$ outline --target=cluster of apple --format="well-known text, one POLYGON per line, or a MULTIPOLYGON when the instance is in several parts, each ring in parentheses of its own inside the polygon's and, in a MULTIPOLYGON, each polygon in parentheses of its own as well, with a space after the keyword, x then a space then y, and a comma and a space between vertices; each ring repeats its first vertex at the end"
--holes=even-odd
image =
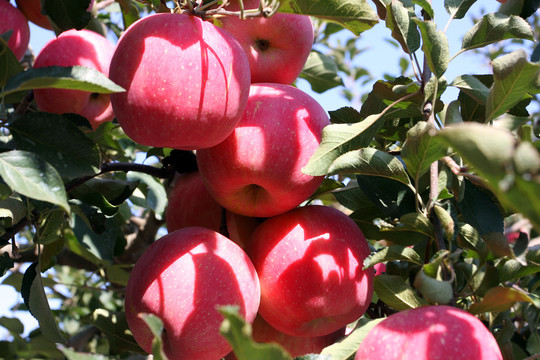
MULTIPOLYGON (((173 359, 219 359, 231 352, 231 347, 218 332, 223 319, 215 307, 222 305, 237 305, 241 315, 252 324, 254 340, 278 342, 294 355, 318 352, 344 334, 346 325, 362 316, 371 301, 373 290, 373 270, 363 270, 363 262, 370 252, 367 242, 356 224, 347 216, 334 208, 318 205, 301 206, 321 184, 323 178, 304 175, 301 171, 320 143, 323 128, 329 124, 328 114, 313 98, 291 85, 301 71, 313 43, 313 27, 308 16, 277 14, 269 18, 239 19, 233 17, 221 18, 221 28, 188 14, 155 14, 135 22, 120 38, 111 62, 109 78, 127 90, 110 96, 116 118, 128 136, 144 145, 196 151, 199 171, 178 176, 170 195, 166 215, 168 233, 150 246, 137 261, 126 289, 126 316, 132 333, 144 350, 151 351, 153 335, 139 314, 156 313, 164 323, 164 350, 173 359)), ((257 8, 258 3, 244 1, 247 8, 257 8)))

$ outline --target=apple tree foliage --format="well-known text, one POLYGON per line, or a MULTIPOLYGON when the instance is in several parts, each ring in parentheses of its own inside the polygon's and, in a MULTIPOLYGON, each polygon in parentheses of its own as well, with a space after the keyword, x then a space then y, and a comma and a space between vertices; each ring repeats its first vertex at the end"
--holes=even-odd
MULTIPOLYGON (((321 353, 302 358, 349 360, 368 330, 388 314, 426 304, 449 304, 476 314, 494 334, 506 359, 524 359, 540 352, 540 114, 538 96, 540 89, 539 1, 509 0, 494 13, 482 14, 464 36, 459 53, 450 53, 445 24, 440 22, 429 0, 282 0, 278 11, 311 15, 316 27, 315 45, 300 77, 307 80, 316 93, 339 87, 350 105, 330 111, 331 123, 324 131, 322 143, 303 171, 313 175, 325 175, 327 179, 311 199, 341 206, 365 233, 373 249, 364 266, 385 262, 387 272, 375 278, 375 295, 367 314, 352 325, 350 334, 321 353), (362 35, 378 23, 384 23, 402 72, 373 77, 377 59, 361 66, 353 61, 362 51, 362 35), (444 75, 460 52, 474 52, 492 71, 474 75, 461 68, 461 75, 449 80, 444 75), (440 98, 449 89, 457 89, 459 95, 449 102, 440 98)), ((18 62, 7 46, 8 32, 0 37, 0 275, 6 275, 2 284, 14 287, 25 301, 12 310, 30 311, 40 325, 26 336, 22 322, 18 318, 0 317, 0 324, 11 336, 0 341, 2 358, 133 359, 146 357, 127 329, 122 299, 130 268, 138 256, 162 231, 169 182, 176 173, 194 169, 193 153, 169 149, 144 147, 131 141, 115 122, 103 124, 93 132, 87 120, 74 114, 57 115, 39 112, 32 102, 32 89, 52 87, 110 93, 124 90, 96 71, 81 67, 32 69, 32 58, 18 62)), ((97 1, 98 12, 88 13, 89 0, 41 0, 56 33, 75 28, 117 34, 142 16, 174 5, 157 0, 135 0, 97 1)), ((286 352, 274 345, 253 343, 249 328, 232 308, 224 307, 221 331, 235 349, 238 359, 292 359, 286 352)), ((453 23, 469 17, 476 0, 444 0, 444 7, 453 23)), ((158 318, 150 315, 144 318, 155 334, 154 358, 163 359, 159 335, 163 327, 158 318)))

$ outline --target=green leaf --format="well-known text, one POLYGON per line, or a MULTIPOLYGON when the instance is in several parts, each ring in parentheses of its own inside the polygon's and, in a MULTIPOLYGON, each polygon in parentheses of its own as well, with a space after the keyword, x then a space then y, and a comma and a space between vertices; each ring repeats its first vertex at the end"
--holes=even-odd
MULTIPOLYGON (((1 326, 8 330, 10 333, 15 334, 22 334, 24 331, 24 326, 22 322, 17 318, 10 318, 3 316, 0 319, 0 326, 1 326)), ((3 255, 7 255, 5 252, 3 255)))
POLYGON ((444 5, 449 15, 455 19, 462 19, 465 15, 469 9, 477 0, 445 0, 444 5))
POLYGON ((109 311, 105 309, 96 309, 95 311, 82 320, 93 325, 103 332, 107 338, 111 355, 120 354, 125 351, 141 353, 145 353, 139 346, 134 338, 128 330, 128 326, 124 313, 109 311))
POLYGON ((540 272, 540 264, 531 264, 523 265, 517 260, 513 259, 509 259, 503 264, 498 268, 500 276, 500 279, 502 283, 509 281, 513 281, 540 272))
POLYGON ((384 177, 401 182, 406 185, 411 185, 409 178, 401 162, 398 158, 385 152, 372 148, 364 148, 362 149, 349 152, 341 156, 334 161, 328 170, 328 175, 348 173, 353 173, 361 175, 368 175, 384 177))
POLYGON ((399 311, 418 307, 429 304, 426 301, 418 296, 413 288, 403 280, 400 276, 394 275, 381 274, 374 278, 374 286, 375 292, 380 299, 389 306, 399 311))
POLYGON ((521 49, 495 59, 492 63, 494 82, 489 94, 486 105, 486 120, 491 120, 509 110, 515 105, 520 102, 527 93, 537 93, 540 89, 540 63, 532 63, 527 60, 527 55, 525 51, 521 49))
POLYGON ((52 21, 58 33, 64 31, 71 29, 75 29, 80 30, 86 27, 91 19, 91 15, 88 11, 91 0, 41 0, 42 8, 42 12, 48 16, 52 21))
POLYGON ((238 313, 237 307, 231 306, 223 306, 218 309, 225 319, 220 326, 220 334, 225 337, 232 347, 235 355, 238 360, 250 360, 254 359, 263 360, 292 360, 291 356, 280 346, 276 344, 264 343, 258 343, 254 342, 251 335, 252 331, 251 325, 244 320, 238 313))
POLYGON ((397 245, 391 245, 390 247, 385 247, 381 250, 369 256, 367 259, 369 259, 369 266, 372 266, 378 263, 390 261, 404 261, 409 262, 420 265, 423 265, 424 263, 422 259, 418 253, 412 248, 407 246, 397 245))
POLYGON ((6 84, 9 79, 18 73, 22 72, 23 68, 7 44, 7 40, 0 36, 0 89, 6 84))
POLYGON ((14 267, 14 262, 6 251, 0 257, 0 277, 2 277, 6 274, 8 270, 14 267))
POLYGON ((501 211, 498 201, 493 193, 486 189, 478 186, 465 179, 465 190, 463 200, 457 204, 464 221, 475 227, 481 235, 494 232, 498 232, 502 233, 504 230, 504 216, 501 211))
POLYGON ((300 73, 299 77, 305 79, 310 83, 312 90, 318 93, 322 93, 337 86, 342 86, 343 82, 337 73, 338 69, 334 61, 328 56, 317 51, 311 51, 301 73, 300 73))
POLYGON ((389 223, 384 221, 380 221, 378 225, 382 231, 393 231, 398 232, 405 231, 410 232, 408 231, 416 232, 428 237, 433 238, 433 226, 429 220, 425 215, 419 213, 413 212, 402 215, 396 223, 389 223))
POLYGON ((19 73, 9 79, 4 89, 0 92, 0 96, 4 96, 11 93, 28 90, 50 88, 81 90, 96 93, 102 93, 107 94, 126 91, 124 89, 108 79, 108 77, 99 71, 88 67, 78 66, 67 67, 55 66, 50 67, 33 68, 24 72, 19 73))
POLYGON ((76 237, 83 246, 95 256, 100 259, 106 261, 111 261, 113 260, 116 241, 119 235, 120 230, 116 223, 114 218, 107 218, 104 225, 104 231, 98 234, 91 229, 77 214, 73 218, 73 225, 72 227, 76 237))
POLYGON ((48 302, 39 271, 36 271, 38 263, 34 262, 25 271, 22 283, 21 294, 25 303, 31 314, 35 317, 39 324, 41 332, 48 340, 57 343, 66 344, 66 341, 63 335, 61 334, 48 302))
POLYGON ((377 208, 385 217, 389 217, 393 219, 398 218, 406 213, 415 211, 416 207, 416 199, 414 191, 410 186, 386 177, 363 175, 357 175, 356 178, 360 189, 364 192, 366 196, 377 208))
POLYGON ((362 32, 371 28, 379 21, 378 17, 366 0, 283 0, 279 9, 280 12, 292 13, 308 15, 339 24, 345 28, 358 35, 362 32))
POLYGON ((417 19, 413 19, 419 27, 422 37, 422 49, 426 57, 427 62, 431 70, 436 77, 439 78, 443 75, 447 68, 449 61, 449 49, 448 40, 444 32, 438 31, 435 23, 431 21, 422 21, 417 19))
POLYGON ((469 224, 463 223, 457 223, 457 238, 459 246, 465 249, 469 249, 475 251, 483 256, 487 253, 487 249, 486 245, 475 228, 469 224))
POLYGON ((21 199, 17 197, 8 197, 10 198, 0 201, 0 224, 6 228, 11 227, 18 222, 24 218, 27 214, 27 210, 25 205, 21 199))
POLYGON ((483 105, 486 103, 490 90, 488 86, 483 83, 476 77, 472 75, 462 75, 455 78, 450 85, 458 88, 479 103, 483 105))
POLYGON ((435 15, 434 16, 434 11, 431 5, 431 1, 425 0, 412 0, 412 3, 417 5, 421 7, 425 13, 429 16, 429 18, 433 19, 435 15))
POLYGON ((498 286, 487 291, 481 302, 473 304, 469 309, 470 313, 477 314, 487 312, 503 312, 511 308, 517 302, 528 302, 533 304, 538 308, 540 305, 539 299, 535 297, 533 299, 533 294, 529 294, 523 291, 513 288, 498 286))
POLYGON ((419 122, 407 132, 407 137, 402 149, 401 155, 406 165, 407 170, 418 185, 419 178, 429 170, 431 163, 439 160, 447 155, 447 148, 438 142, 433 140, 432 132, 436 131, 434 125, 424 121, 419 122))
POLYGON ((414 12, 410 11, 400 2, 392 1, 387 7, 386 27, 392 31, 392 37, 398 41, 405 52, 411 54, 417 50, 420 46, 420 34, 418 31, 418 27, 412 19, 415 15, 414 12))
POLYGON ((140 313, 139 316, 146 324, 151 331, 154 337, 152 344, 152 354, 155 360, 161 360, 169 360, 163 350, 163 345, 162 334, 164 330, 162 320, 158 317, 152 314, 146 313, 140 313))
POLYGON ((70 349, 69 348, 61 347, 60 350, 65 356, 67 360, 108 360, 113 358, 109 357, 102 355, 86 353, 77 352, 70 349))
POLYGON ((50 164, 57 170, 61 177, 67 180, 96 174, 101 164, 100 150, 76 125, 63 115, 35 112, 29 112, 12 123, 9 127, 18 149, 35 153, 50 164))
POLYGON ((373 320, 361 317, 354 328, 347 336, 322 350, 321 354, 330 355, 332 360, 345 360, 353 358, 362 340, 366 337, 370 330, 383 320, 385 318, 373 319, 373 320))
POLYGON ((51 203, 62 207, 69 213, 70 207, 67 201, 67 195, 62 181, 56 169, 35 154, 30 152, 18 150, 9 151, 0 154, 0 175, 5 182, 16 192, 27 197, 51 203))
POLYGON ((518 38, 530 40, 534 40, 533 30, 525 20, 518 16, 509 16, 499 13, 492 13, 486 15, 478 22, 464 35, 462 43, 462 50, 468 50, 485 46, 492 43, 507 39, 518 38))
POLYGON ((136 172, 132 172, 128 174, 128 181, 140 181, 141 184, 139 186, 145 185, 144 191, 145 197, 146 208, 153 210, 158 220, 162 218, 163 215, 168 202, 168 198, 163 184, 150 175, 142 173, 136 172))
POLYGON ((332 124, 325 127, 323 131, 321 143, 310 159, 308 163, 302 170, 304 173, 315 176, 321 175, 325 175, 332 164, 338 157, 352 150, 365 147, 370 143, 379 127, 382 125, 381 114, 368 116, 365 120, 352 124, 332 124))

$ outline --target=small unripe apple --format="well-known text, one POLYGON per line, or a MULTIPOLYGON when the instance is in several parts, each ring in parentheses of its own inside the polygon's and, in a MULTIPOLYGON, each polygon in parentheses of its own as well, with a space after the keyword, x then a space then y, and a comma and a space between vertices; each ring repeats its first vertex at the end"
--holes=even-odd
POLYGON ((246 246, 246 250, 258 273, 261 287, 261 302, 259 313, 271 326, 284 333, 294 336, 323 336, 338 330, 361 317, 365 312, 371 301, 373 293, 373 268, 363 269, 363 264, 370 251, 367 241, 354 221, 338 210, 327 206, 308 205, 265 220, 253 233, 246 246))
MULTIPOLYGON (((109 75, 110 63, 115 47, 107 38, 95 32, 87 30, 76 30, 72 29, 64 32, 55 38, 46 43, 37 56, 34 63, 34 68, 39 68, 51 66, 83 66, 95 69, 107 76, 109 75)), ((46 88, 34 90, 36 104, 40 110, 53 113, 75 113, 87 118, 94 129, 106 121, 111 121, 114 117, 109 94, 101 94, 78 90, 46 88)))
POLYGON ((197 163, 208 190, 215 200, 231 212, 252 217, 268 217, 278 215, 296 207, 311 196, 321 183, 324 177, 304 174, 301 170, 307 163, 320 144, 323 128, 329 124, 329 118, 324 109, 309 95, 290 85, 265 83, 251 85, 248 104, 238 125, 230 136, 218 145, 197 151, 197 163))
POLYGON ((249 63, 245 54, 235 38, 226 31, 198 17, 185 14, 159 13, 142 18, 129 27, 119 40, 112 60, 110 78, 127 92, 113 94, 111 98, 118 122, 130 138, 143 145, 188 150, 200 149, 216 145, 229 136, 238 122, 247 102, 250 80, 249 63))
POLYGON ((217 310, 218 305, 237 305, 240 313, 248 322, 252 322, 256 316, 260 300, 260 289, 257 274, 250 260, 242 249, 227 238, 212 230, 200 227, 191 227, 172 232, 155 241, 139 258, 132 271, 126 288, 125 299, 125 309, 128 326, 139 345, 147 352, 151 353, 153 336, 151 331, 139 316, 140 313, 151 313, 163 320, 164 328, 163 338, 164 350, 169 359, 196 360, 213 360, 222 358, 233 349, 218 330, 224 318, 217 310))
MULTIPOLYGON (((297 78, 305 64, 314 42, 314 32, 312 23, 309 16, 283 13, 276 13, 269 17, 251 17, 244 19, 238 17, 228 16, 221 19, 222 27, 228 31, 239 41, 247 55, 250 66, 252 83, 275 83, 292 84, 297 78)), ((244 1, 245 10, 259 7, 259 0, 253 1, 244 1)), ((226 9, 238 11, 239 6, 234 3, 226 9)))
POLYGON ((28 23, 28 21, 21 11, 14 6, 7 0, 2 0, 0 3, 0 34, 12 31, 11 35, 8 41, 8 46, 14 54, 17 59, 22 59, 28 47, 30 36, 30 29, 28 23))
POLYGON ((394 360, 410 359, 419 360, 448 359, 457 360, 502 360, 502 354, 493 335, 479 319, 465 311, 454 307, 443 305, 429 305, 392 314, 373 328, 363 340, 355 356, 355 360, 377 359, 394 360))

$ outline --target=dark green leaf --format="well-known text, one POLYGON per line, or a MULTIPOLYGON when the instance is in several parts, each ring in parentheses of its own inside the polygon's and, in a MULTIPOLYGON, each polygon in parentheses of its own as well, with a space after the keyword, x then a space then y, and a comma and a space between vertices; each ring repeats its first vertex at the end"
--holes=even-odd
POLYGON ((128 180, 133 182, 134 181, 140 182, 140 183, 145 185, 145 189, 143 189, 145 196, 145 201, 146 205, 145 208, 153 210, 157 218, 161 219, 163 215, 168 202, 168 198, 163 184, 150 175, 137 172, 132 172, 128 174, 128 180))
POLYGON ((264 343, 258 343, 254 342, 251 335, 252 333, 251 325, 244 320, 238 313, 238 309, 233 306, 223 306, 218 309, 225 319, 220 326, 220 332, 227 340, 233 348, 235 356, 239 360, 250 360, 254 359, 265 360, 291 360, 291 356, 282 348, 278 344, 264 343))
POLYGON ((457 77, 456 77, 450 85, 459 88, 460 90, 468 95, 480 104, 485 105, 490 91, 489 87, 487 86, 475 76, 471 75, 462 75, 457 77))
POLYGON ((445 0, 444 4, 447 11, 453 18, 458 19, 463 18, 469 9, 477 0, 445 0))
POLYGON ((329 111, 330 118, 331 124, 348 124, 360 122, 364 119, 362 116, 357 110, 352 107, 347 106, 334 111, 329 111))
POLYGON ((517 302, 523 301, 532 303, 539 308, 540 304, 538 299, 531 297, 532 294, 528 294, 522 290, 508 287, 498 286, 487 291, 481 302, 472 305, 469 310, 471 313, 476 314, 486 312, 503 312, 509 309, 517 302))
POLYGON ((65 31, 71 29, 75 29, 80 30, 86 27, 91 19, 91 15, 88 11, 91 0, 42 0, 42 12, 48 16, 54 23, 59 32, 65 31))
POLYGON ((46 338, 53 342, 65 344, 67 342, 61 333, 51 311, 43 285, 39 271, 35 271, 39 263, 35 262, 26 269, 23 279, 21 293, 25 304, 31 313, 38 321, 41 332, 46 338))
POLYGON ((527 93, 537 93, 540 89, 540 63, 530 63, 527 59, 527 55, 525 51, 521 49, 495 59, 492 63, 494 82, 489 94, 486 105, 486 120, 491 120, 498 116, 503 114, 515 105, 520 102, 527 93))
POLYGON ((433 19, 435 15, 434 16, 434 11, 431 5, 431 2, 427 0, 412 0, 412 3, 420 6, 425 13, 427 14, 430 19, 433 19))
POLYGON ((338 69, 334 61, 328 56, 316 51, 311 51, 302 71, 299 76, 309 82, 313 91, 320 93, 324 92, 335 87, 343 85, 343 82, 337 73, 338 69))
POLYGON ((16 74, 22 72, 23 69, 18 60, 10 49, 7 44, 7 40, 0 36, 0 89, 6 84, 8 80, 16 74))
POLYGON ((408 9, 400 2, 392 1, 387 7, 386 27, 392 31, 392 37, 398 41, 405 52, 411 54, 417 50, 420 46, 420 34, 416 25, 411 19, 416 15, 408 9))
POLYGON ((322 350, 321 354, 330 355, 332 360, 346 360, 352 358, 357 350, 361 342, 367 335, 371 329, 383 320, 383 318, 373 320, 362 317, 356 324, 354 328, 347 336, 322 350))
POLYGON ((100 149, 74 125, 69 119, 62 115, 37 112, 29 112, 17 119, 9 127, 18 149, 35 153, 54 167, 63 178, 69 180, 80 177, 97 174, 101 163, 100 149))
POLYGON ((503 232, 504 228, 504 217, 499 207, 496 197, 489 190, 478 187, 468 180, 465 180, 465 192, 463 200, 457 205, 463 217, 463 220, 476 228, 481 236, 482 235, 493 232, 503 232))
POLYGON ((422 49, 426 57, 427 62, 431 70, 436 77, 439 78, 445 73, 449 62, 449 48, 447 36, 442 31, 438 31, 435 23, 431 21, 423 21, 416 19, 414 19, 420 30, 422 37, 422 49))
POLYGON ((411 185, 410 181, 401 161, 394 156, 379 150, 371 148, 362 148, 362 149, 349 152, 341 156, 334 161, 328 170, 328 174, 352 173, 360 175, 368 175, 384 177, 398 181, 407 185, 411 185))
POLYGON ((399 311, 418 307, 429 304, 426 301, 418 296, 413 288, 403 280, 400 276, 394 275, 381 274, 374 278, 374 286, 375 292, 380 299, 389 306, 399 311))
POLYGON ((365 147, 370 143, 378 128, 382 125, 381 116, 380 115, 371 115, 361 122, 352 124, 334 124, 326 126, 323 131, 321 143, 307 164, 302 170, 305 173, 311 175, 325 175, 333 162, 340 156, 352 150, 365 147))
POLYGON ((14 266, 14 262, 6 251, 0 257, 0 277, 3 277, 7 272, 10 269, 14 266))
POLYGON ((366 0, 282 0, 280 8, 280 12, 295 13, 313 16, 328 21, 338 23, 358 36, 362 32, 371 28, 379 21, 377 15, 373 10, 366 0))
POLYGON ((402 149, 401 155, 406 165, 407 170, 411 176, 416 182, 418 185, 419 178, 429 170, 431 163, 439 160, 447 155, 447 148, 438 142, 433 140, 432 132, 436 131, 435 127, 430 123, 423 121, 421 121, 407 132, 407 138, 402 149))
POLYGON ((7 228, 12 226, 17 223, 24 218, 27 214, 27 209, 25 205, 21 199, 17 197, 10 197, 0 202, 0 224, 7 228))
POLYGON ((0 175, 5 182, 15 191, 22 195, 35 199, 48 202, 60 206, 69 212, 70 210, 64 185, 56 169, 35 154, 30 152, 18 150, 5 152, 0 154, 0 175))
POLYGON ((468 50, 485 46, 492 43, 506 39, 517 38, 533 40, 533 32, 529 24, 519 16, 509 16, 498 13, 492 13, 486 15, 469 30, 465 35, 462 42, 462 50, 468 50))
POLYGON ((384 216, 394 219, 399 217, 407 213, 414 212, 416 208, 416 197, 411 187, 395 180, 383 177, 366 175, 357 175, 356 177, 359 187, 365 194, 384 216))
POLYGON ((368 257, 369 261, 369 267, 378 263, 390 261, 404 261, 414 263, 419 265, 423 265, 424 263, 422 259, 418 253, 412 248, 407 246, 397 245, 392 245, 381 250, 368 257))
POLYGON ((96 93, 102 93, 107 94, 126 91, 107 78, 108 77, 99 71, 89 67, 77 66, 67 67, 53 66, 51 67, 34 68, 24 72, 19 73, 9 79, 4 89, 0 92, 0 96, 4 96, 8 94, 20 91, 47 88, 52 88, 81 90, 96 93))
POLYGON ((109 344, 109 350, 112 355, 121 353, 125 351, 144 353, 131 334, 128 330, 128 326, 124 313, 116 312, 112 312, 105 309, 97 309, 89 316, 83 320, 95 326, 104 333, 108 340, 109 344))
POLYGON ((113 259, 116 241, 118 236, 119 228, 115 222, 114 218, 110 218, 106 219, 103 232, 99 234, 95 233, 78 215, 74 215, 74 221, 73 230, 79 242, 95 256, 100 259, 106 261, 112 261, 113 259))
POLYGON ((475 228, 469 224, 461 223, 457 223, 457 237, 458 243, 462 248, 467 249, 473 250, 482 255, 485 255, 487 251, 486 245, 475 228))
MULTIPOLYGON (((24 331, 24 326, 22 322, 17 318, 10 318, 3 316, 0 319, 0 326, 1 326, 8 330, 10 333, 15 334, 22 334, 24 331)), ((7 255, 5 252, 3 255, 7 255)))

